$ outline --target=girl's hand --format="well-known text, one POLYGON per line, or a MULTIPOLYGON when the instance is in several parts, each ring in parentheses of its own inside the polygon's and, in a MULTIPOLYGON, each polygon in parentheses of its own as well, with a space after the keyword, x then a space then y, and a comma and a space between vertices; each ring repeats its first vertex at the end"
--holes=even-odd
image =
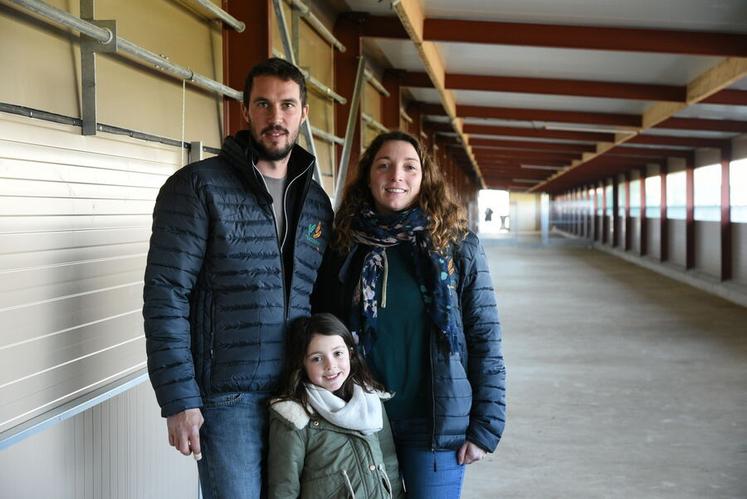
POLYGON ((458 451, 457 454, 458 461, 460 465, 468 465, 481 460, 485 456, 486 452, 476 445, 469 441, 465 441, 465 442, 458 451))

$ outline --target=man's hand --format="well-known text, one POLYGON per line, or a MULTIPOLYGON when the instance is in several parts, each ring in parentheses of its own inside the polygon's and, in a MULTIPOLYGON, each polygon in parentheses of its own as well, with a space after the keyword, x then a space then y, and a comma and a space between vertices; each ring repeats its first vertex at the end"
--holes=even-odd
POLYGON ((465 441, 465 442, 458 451, 457 455, 459 464, 461 465, 466 464, 471 464, 482 459, 485 456, 486 452, 476 445, 469 441, 465 441))
POLYGON ((194 454, 194 459, 199 461, 201 457, 200 439, 199 430, 204 421, 202 414, 200 409, 192 408, 168 417, 167 422, 169 444, 185 455, 194 454))

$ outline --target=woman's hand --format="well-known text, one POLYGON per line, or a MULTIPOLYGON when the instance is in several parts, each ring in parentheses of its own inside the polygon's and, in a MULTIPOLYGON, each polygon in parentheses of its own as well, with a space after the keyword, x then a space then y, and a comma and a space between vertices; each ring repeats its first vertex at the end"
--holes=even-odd
POLYGON ((457 453, 457 457, 460 465, 471 464, 482 459, 486 454, 486 452, 476 445, 469 441, 465 441, 465 442, 460 448, 457 453))

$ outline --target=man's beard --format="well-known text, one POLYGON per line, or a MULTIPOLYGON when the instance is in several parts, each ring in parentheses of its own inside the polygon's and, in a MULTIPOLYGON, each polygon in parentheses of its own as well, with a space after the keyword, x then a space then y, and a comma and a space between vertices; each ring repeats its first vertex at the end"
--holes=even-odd
POLYGON ((287 146, 281 149, 272 151, 267 149, 258 137, 256 137, 254 129, 250 126, 250 133, 254 147, 258 155, 260 160, 273 161, 278 161, 286 158, 290 153, 295 144, 298 137, 298 130, 295 136, 291 137, 289 130, 278 125, 276 126, 267 127, 260 132, 260 136, 267 132, 278 131, 286 133, 290 139, 287 146))

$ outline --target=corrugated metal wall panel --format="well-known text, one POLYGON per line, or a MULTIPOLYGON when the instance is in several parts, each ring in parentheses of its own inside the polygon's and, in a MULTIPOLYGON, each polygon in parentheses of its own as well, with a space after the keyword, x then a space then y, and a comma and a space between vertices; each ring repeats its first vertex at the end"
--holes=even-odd
POLYGON ((142 279, 150 232, 152 208, 159 187, 181 162, 180 151, 172 147, 115 136, 82 137, 79 128, 36 121, 9 115, 0 115, 0 322, 5 327, 0 342, 0 432, 143 366, 145 361, 142 327, 142 279))
POLYGON ((160 415, 153 391, 147 382, 25 440, 0 453, 0 497, 19 499, 55 498, 60 499, 188 499, 197 497, 197 470, 193 460, 176 453, 167 443, 166 425, 160 415))

